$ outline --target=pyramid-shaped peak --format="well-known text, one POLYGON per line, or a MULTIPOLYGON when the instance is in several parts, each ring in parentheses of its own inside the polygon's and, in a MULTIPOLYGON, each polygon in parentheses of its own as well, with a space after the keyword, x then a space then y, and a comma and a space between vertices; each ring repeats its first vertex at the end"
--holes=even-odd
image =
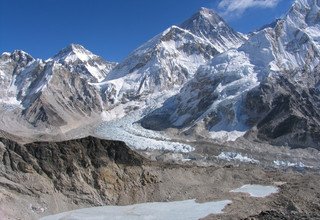
POLYGON ((92 54, 92 53, 81 45, 79 44, 75 44, 73 43, 69 45, 60 51, 59 53, 63 52, 64 53, 74 53, 72 54, 79 53, 83 53, 92 54))
POLYGON ((203 7, 201 7, 198 12, 198 14, 202 15, 203 16, 207 16, 207 18, 214 17, 221 19, 223 19, 217 14, 219 13, 217 13, 212 9, 207 8, 203 7))
POLYGON ((184 29, 189 31, 195 35, 200 37, 209 41, 214 45, 219 52, 223 52, 231 48, 236 48, 240 46, 245 40, 243 35, 233 30, 214 10, 202 7, 190 18, 181 24, 180 27, 184 29))
POLYGON ((26 52, 22 50, 15 50, 10 54, 13 56, 19 56, 26 57, 24 56, 31 57, 31 55, 26 52))
POLYGON ((181 26, 183 28, 188 29, 192 26, 197 23, 207 23, 214 26, 217 26, 225 23, 224 21, 214 10, 203 7, 201 7, 192 17, 184 22, 181 26))
POLYGON ((73 44, 71 44, 67 47, 65 48, 68 49, 71 51, 80 50, 85 51, 89 51, 82 46, 83 45, 77 44, 71 43, 73 44))
POLYGON ((69 45, 57 53, 51 60, 58 61, 72 62, 77 60, 86 61, 90 59, 95 56, 94 54, 85 48, 81 45, 77 44, 71 44, 69 45))

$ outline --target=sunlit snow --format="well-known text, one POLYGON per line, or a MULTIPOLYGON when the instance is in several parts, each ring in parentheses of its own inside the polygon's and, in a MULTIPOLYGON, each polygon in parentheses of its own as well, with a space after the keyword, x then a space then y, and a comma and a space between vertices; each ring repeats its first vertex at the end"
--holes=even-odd
POLYGON ((145 150, 167 150, 175 152, 189 152, 195 149, 189 145, 177 142, 171 141, 169 138, 154 131, 149 130, 145 129, 135 122, 135 117, 124 117, 117 120, 110 121, 103 123, 96 129, 95 134, 99 137, 107 139, 123 141, 129 146, 136 149, 145 150))
POLYGON ((274 186, 270 186, 256 185, 252 185, 248 184, 250 185, 244 185, 241 187, 237 189, 231 191, 231 192, 240 193, 248 193, 250 196, 255 197, 261 197, 261 198, 269 196, 274 193, 276 193, 278 192, 278 188, 274 186))
POLYGON ((281 167, 288 167, 303 168, 312 168, 312 166, 308 166, 301 162, 295 162, 285 161, 275 160, 274 163, 276 166, 281 167))
POLYGON ((220 214, 226 205, 231 203, 231 200, 216 201, 204 203, 198 203, 194 200, 186 200, 186 201, 154 203, 148 203, 138 204, 126 206, 107 206, 83 209, 73 211, 59 214, 42 218, 42 220, 57 220, 61 219, 66 220, 80 220, 84 219, 89 220, 100 220, 104 219, 121 220, 168 220, 196 220, 207 216, 210 214, 220 214))
POLYGON ((221 152, 217 157, 217 158, 228 161, 238 161, 248 163, 259 163, 259 161, 249 157, 240 153, 234 152, 221 152))

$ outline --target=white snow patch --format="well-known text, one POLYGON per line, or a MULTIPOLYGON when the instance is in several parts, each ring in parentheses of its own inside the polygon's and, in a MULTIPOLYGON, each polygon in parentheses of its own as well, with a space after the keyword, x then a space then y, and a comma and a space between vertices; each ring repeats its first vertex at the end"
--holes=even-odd
POLYGON ((0 103, 6 105, 14 107, 20 107, 22 108, 21 102, 16 99, 16 97, 3 97, 5 98, 0 98, 0 103))
POLYGON ((12 54, 8 52, 3 52, 2 55, 10 56, 12 54))
POLYGON ((187 201, 169 202, 162 202, 148 203, 138 204, 126 206, 107 206, 83 209, 62 213, 56 215, 48 216, 41 219, 44 220, 56 220, 61 219, 68 220, 80 220, 84 219, 89 220, 114 219, 119 220, 143 220, 141 219, 150 220, 196 220, 207 216, 210 214, 221 214, 226 205, 230 204, 231 200, 216 201, 204 203, 200 204, 195 202, 195 200, 185 200, 187 201))
POLYGON ((296 163, 288 161, 285 161, 275 160, 274 163, 276 166, 281 167, 289 167, 304 168, 312 168, 312 166, 308 166, 301 162, 296 162, 296 163))
POLYGON ((104 73, 103 73, 102 69, 97 68, 97 67, 86 64, 85 66, 92 76, 96 78, 98 81, 98 82, 102 81, 105 77, 104 73))
POLYGON ((234 141, 240 137, 241 137, 247 132, 245 131, 226 131, 220 130, 222 131, 214 131, 209 133, 211 138, 215 140, 224 141, 234 141))
POLYGON ((262 185, 248 184, 249 185, 244 185, 241 187, 234 190, 231 190, 231 192, 240 193, 246 193, 250 194, 251 197, 259 197, 261 198, 269 196, 274 193, 278 193, 278 188, 274 186, 266 186, 262 185))
POLYGON ((244 157, 241 153, 233 152, 222 152, 216 157, 219 159, 230 161, 234 161, 234 160, 247 163, 259 163, 259 161, 249 157, 245 155, 244 157))

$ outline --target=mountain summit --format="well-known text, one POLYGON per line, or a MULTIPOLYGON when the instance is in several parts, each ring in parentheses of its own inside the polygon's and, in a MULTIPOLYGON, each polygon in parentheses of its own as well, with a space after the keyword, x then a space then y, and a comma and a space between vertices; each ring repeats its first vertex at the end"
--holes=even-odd
POLYGON ((94 54, 82 46, 78 44, 71 44, 59 52, 54 56, 47 61, 54 61, 60 63, 70 70, 70 71, 79 73, 80 72, 91 82, 99 82, 103 80, 106 76, 117 64, 113 62, 107 62, 102 58, 94 54))
POLYGON ((89 59, 94 57, 97 56, 93 54, 88 50, 86 49, 82 46, 78 44, 71 44, 69 45, 60 51, 55 55, 52 58, 52 60, 62 62, 72 62, 78 60, 80 60, 84 62, 89 60, 89 59))
POLYGON ((165 91, 179 90, 182 85, 192 78, 197 69, 219 53, 223 52, 231 48, 237 48, 242 45, 245 40, 244 36, 230 28, 222 18, 213 11, 205 8, 202 8, 180 26, 172 26, 156 36, 135 50, 122 62, 110 72, 106 78, 107 86, 103 88, 103 93, 112 91, 112 102, 117 99, 122 99, 123 95, 128 100, 132 100, 132 97, 138 97, 165 91))
POLYGON ((238 48, 245 40, 245 36, 233 30, 217 13, 210 9, 206 8, 202 8, 197 12, 192 17, 181 24, 180 27, 189 31, 198 36, 211 42, 219 52, 223 52, 231 48, 238 48))

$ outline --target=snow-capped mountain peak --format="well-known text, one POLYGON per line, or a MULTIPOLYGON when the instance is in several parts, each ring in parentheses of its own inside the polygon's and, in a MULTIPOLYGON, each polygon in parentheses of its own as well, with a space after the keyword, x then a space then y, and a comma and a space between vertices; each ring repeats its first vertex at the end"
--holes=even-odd
POLYGON ((78 44, 70 44, 70 45, 63 49, 57 54, 52 58, 52 60, 60 62, 73 62, 77 60, 84 62, 88 61, 88 60, 93 58, 97 55, 95 55, 88 50, 86 49, 82 46, 78 44))
POLYGON ((225 25, 225 22, 223 20, 217 13, 210 9, 203 7, 201 7, 199 11, 195 15, 195 17, 199 16, 200 17, 203 19, 209 21, 211 25, 216 26, 220 26, 225 25))
MULTIPOLYGON (((16 62, 22 63, 20 62, 27 61, 29 62, 35 59, 31 56, 31 55, 27 53, 22 50, 15 50, 10 54, 10 58, 16 62)), ((7 55, 9 55, 8 53, 7 55)))
POLYGON ((51 58, 46 61, 48 62, 52 61, 60 63, 66 67, 72 72, 81 73, 85 77, 91 82, 99 82, 103 80, 106 76, 117 64, 113 62, 107 62, 102 58, 94 54, 82 46, 78 44, 72 44, 61 50, 58 54, 57 54, 51 58))
POLYGON ((165 91, 169 92, 177 89, 193 76, 199 66, 205 63, 218 53, 215 47, 208 41, 194 34, 189 31, 176 26, 172 26, 167 29, 150 40, 135 50, 122 62, 108 74, 105 82, 108 86, 103 90, 110 94, 111 89, 115 95, 109 100, 117 100, 122 102, 133 99, 133 96, 138 99, 165 91))
POLYGON ((199 8, 201 9, 192 16, 192 17, 181 24, 180 27, 189 31, 198 36, 211 42, 216 48, 219 52, 223 52, 231 48, 237 48, 245 41, 245 37, 241 34, 235 31, 230 27, 228 25, 217 13, 210 9, 206 8, 199 8))

